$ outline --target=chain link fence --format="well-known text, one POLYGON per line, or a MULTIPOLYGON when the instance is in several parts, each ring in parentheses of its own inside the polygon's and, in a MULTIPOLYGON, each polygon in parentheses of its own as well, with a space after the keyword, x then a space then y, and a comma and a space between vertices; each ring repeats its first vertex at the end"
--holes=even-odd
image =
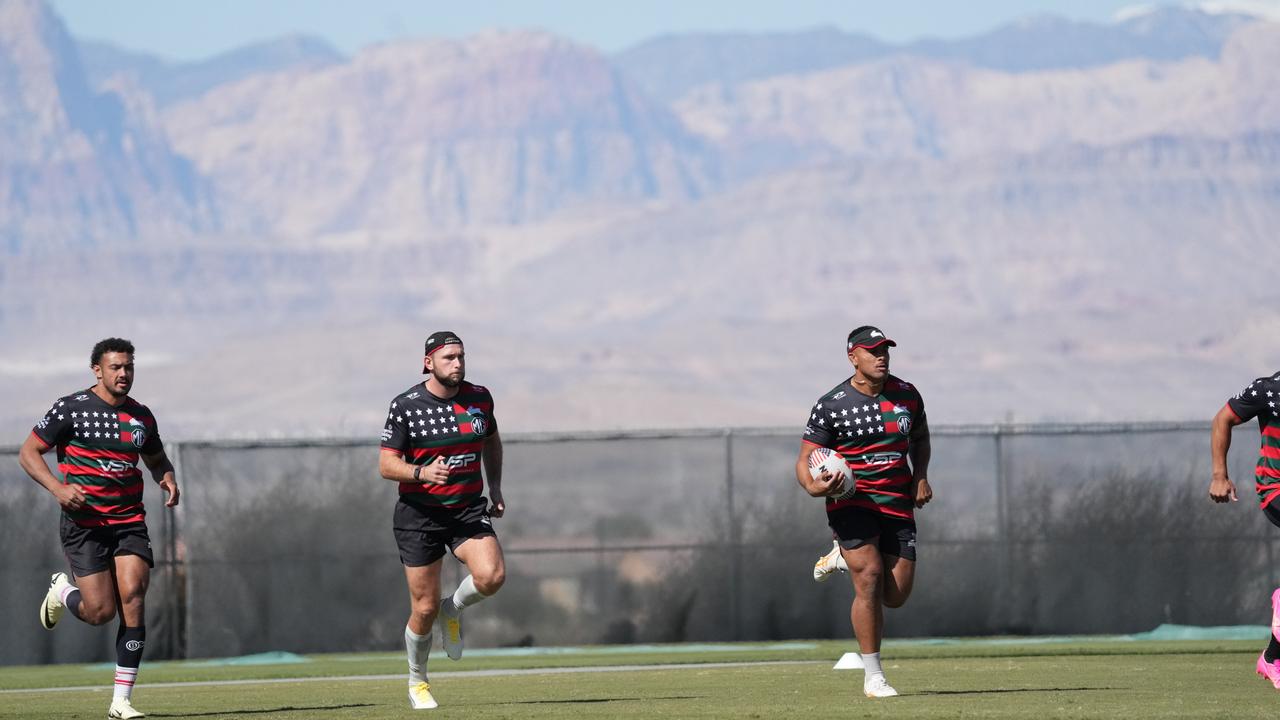
MULTIPOLYGON (((887 612, 887 636, 1142 632, 1164 622, 1200 625, 1264 624, 1277 575, 1275 557, 1280 536, 1250 500, 1258 430, 1248 425, 1237 432, 1232 468, 1243 502, 1220 508, 1207 501, 1209 453, 1206 423, 934 427, 930 476, 936 500, 919 513, 919 561, 915 594, 904 608, 887 612)), ((831 546, 822 504, 797 488, 792 474, 800 436, 793 430, 728 430, 515 435, 504 437, 507 516, 495 522, 507 556, 508 582, 499 594, 468 612, 468 642, 475 647, 850 637, 848 577, 817 585, 811 579, 812 562, 831 546)), ((398 649, 409 601, 391 530, 396 485, 377 477, 377 448, 372 442, 340 440, 266 442, 170 442, 183 494, 180 508, 165 511, 158 487, 147 483, 148 519, 157 563, 147 600, 148 658, 231 657, 265 651, 336 652, 398 649)), ((50 496, 24 475, 14 459, 0 467, 0 664, 99 661, 113 658, 114 632, 65 621, 52 633, 39 628, 36 615, 51 572, 66 568, 56 536, 58 508, 50 496)), ((443 579, 446 592, 462 578, 462 566, 447 557, 443 579)))

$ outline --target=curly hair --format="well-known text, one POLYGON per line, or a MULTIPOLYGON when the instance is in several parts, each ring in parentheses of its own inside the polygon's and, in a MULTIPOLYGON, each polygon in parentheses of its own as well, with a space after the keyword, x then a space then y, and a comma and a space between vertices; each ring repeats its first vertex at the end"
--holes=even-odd
POLYGON ((135 352, 134 345, 128 340, 114 337, 104 339, 96 343, 92 350, 90 367, 99 365, 102 357, 105 353, 114 352, 127 353, 132 356, 135 352))

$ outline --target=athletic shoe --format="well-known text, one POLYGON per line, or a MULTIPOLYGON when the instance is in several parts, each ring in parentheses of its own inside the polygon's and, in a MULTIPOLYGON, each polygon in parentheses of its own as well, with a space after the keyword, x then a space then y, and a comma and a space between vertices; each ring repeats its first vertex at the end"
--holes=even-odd
POLYGON ((899 695, 897 691, 887 683, 883 675, 875 675, 864 681, 864 693, 869 698, 878 698, 895 697, 899 695))
POLYGON ((1271 600, 1273 611, 1273 615, 1271 623, 1273 637, 1280 641, 1280 587, 1273 592, 1271 600))
POLYGON ((425 681, 409 686, 408 692, 411 708, 415 710, 426 710, 438 708, 438 704, 431 693, 429 684, 425 681))
POLYGON ((131 704, 129 699, 121 697, 114 697, 108 711, 108 718, 115 720, 130 720, 136 718, 144 718, 145 714, 134 709, 131 704))
POLYGON ((1280 660, 1266 662, 1265 654, 1259 656, 1256 667, 1257 673, 1270 681, 1276 689, 1280 689, 1280 660))
POLYGON ((843 572, 848 568, 842 567, 843 561, 839 546, 838 541, 833 540, 833 549, 818 559, 813 568, 813 577, 816 582, 824 582, 838 571, 843 572))
POLYGON ((464 646, 464 641, 461 611, 454 610, 451 596, 441 600, 439 617, 443 621, 441 625, 442 643, 449 658, 456 661, 462 657, 464 646))
POLYGON ((42 602, 40 610, 40 623, 46 629, 52 629, 59 621, 64 611, 65 607, 60 598, 62 589, 70 585, 67 575, 61 572, 52 574, 50 586, 42 602))

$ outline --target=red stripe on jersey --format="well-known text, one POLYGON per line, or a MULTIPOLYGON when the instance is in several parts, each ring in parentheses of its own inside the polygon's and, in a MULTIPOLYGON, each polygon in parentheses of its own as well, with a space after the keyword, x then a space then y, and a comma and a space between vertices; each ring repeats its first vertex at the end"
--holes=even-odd
POLYGON ((453 485, 434 485, 401 483, 400 488, 400 493, 410 493, 425 494, 449 497, 470 494, 479 494, 483 489, 483 482, 481 478, 469 483, 453 485))
POLYGON ((1278 497, 1280 497, 1280 488, 1276 488, 1266 495, 1262 500, 1260 504, 1261 508, 1265 509, 1268 505, 1278 497))
POLYGON ((79 486, 84 495, 95 497, 119 497, 142 494, 143 486, 141 475, 139 474, 134 482, 124 485, 100 486, 81 485, 79 486))
POLYGON ((1265 477, 1277 479, 1280 479, 1280 469, 1273 468, 1260 465, 1256 467, 1255 474, 1256 477, 1265 477))
POLYGON ((885 492, 884 488, 903 487, 908 487, 911 481, 911 475, 904 473, 889 476, 889 477, 874 479, 866 479, 860 478, 856 481, 859 489, 865 488, 874 489, 878 492, 885 492))
POLYGON ((126 504, 108 505, 94 505, 89 512, 105 515, 112 514, 128 513, 132 516, 140 516, 141 503, 131 502, 126 504))
MULTIPOLYGON (((881 442, 869 444, 848 444, 840 445, 838 449, 846 458, 872 452, 906 452, 908 449, 909 441, 905 438, 891 441, 891 442, 881 442)), ((896 434, 896 425, 894 425, 894 433, 896 434)))
POLYGON ((1270 425, 1262 429, 1262 435, 1270 437, 1280 438, 1280 426, 1270 425))
POLYGON ((1260 447, 1260 454, 1264 457, 1271 459, 1280 459, 1280 447, 1276 447, 1265 445, 1260 447))
POLYGON ((35 438, 38 442, 40 446, 40 452, 42 453, 46 452, 54 446, 47 443, 33 430, 31 432, 31 436, 35 438))
POLYGON ((399 449, 387 447, 380 447, 381 452, 391 453, 396 455, 400 457, 404 457, 404 451, 399 449))
POLYGON ((104 518, 100 517, 86 518, 72 518, 73 522, 79 526, 84 527, 103 527, 135 523, 140 522, 144 520, 144 515, 140 512, 126 517, 118 518, 104 518))
POLYGON ((97 459, 117 460, 133 464, 137 462, 139 454, 135 451, 131 452, 126 451, 110 450, 80 447, 76 445, 67 445, 64 452, 67 456, 97 459))
POLYGON ((897 509, 877 504, 873 501, 857 497, 831 502, 827 505, 826 509, 828 513, 847 507, 857 507, 869 510, 893 517, 909 520, 913 519, 911 512, 902 512, 897 509))

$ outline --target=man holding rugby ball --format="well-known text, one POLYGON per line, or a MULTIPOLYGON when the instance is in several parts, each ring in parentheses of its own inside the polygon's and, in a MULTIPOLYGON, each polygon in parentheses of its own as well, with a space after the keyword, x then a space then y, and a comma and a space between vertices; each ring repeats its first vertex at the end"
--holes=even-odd
POLYGON ((797 482, 813 497, 825 497, 829 524, 835 537, 835 548, 815 569, 816 580, 825 559, 833 572, 840 559, 850 572, 856 594, 851 607, 851 619, 865 669, 864 694, 874 698, 897 696, 898 692, 885 681, 879 654, 883 628, 883 607, 902 607, 912 591, 916 553, 916 529, 913 511, 929 502, 933 495, 926 475, 931 452, 923 399, 914 386, 889 373, 890 348, 897 345, 874 326, 860 326, 848 334, 847 351, 855 373, 820 398, 812 408, 795 467, 797 482), (810 471, 810 455, 824 447, 838 453, 849 466, 848 481, 822 467, 810 471))

